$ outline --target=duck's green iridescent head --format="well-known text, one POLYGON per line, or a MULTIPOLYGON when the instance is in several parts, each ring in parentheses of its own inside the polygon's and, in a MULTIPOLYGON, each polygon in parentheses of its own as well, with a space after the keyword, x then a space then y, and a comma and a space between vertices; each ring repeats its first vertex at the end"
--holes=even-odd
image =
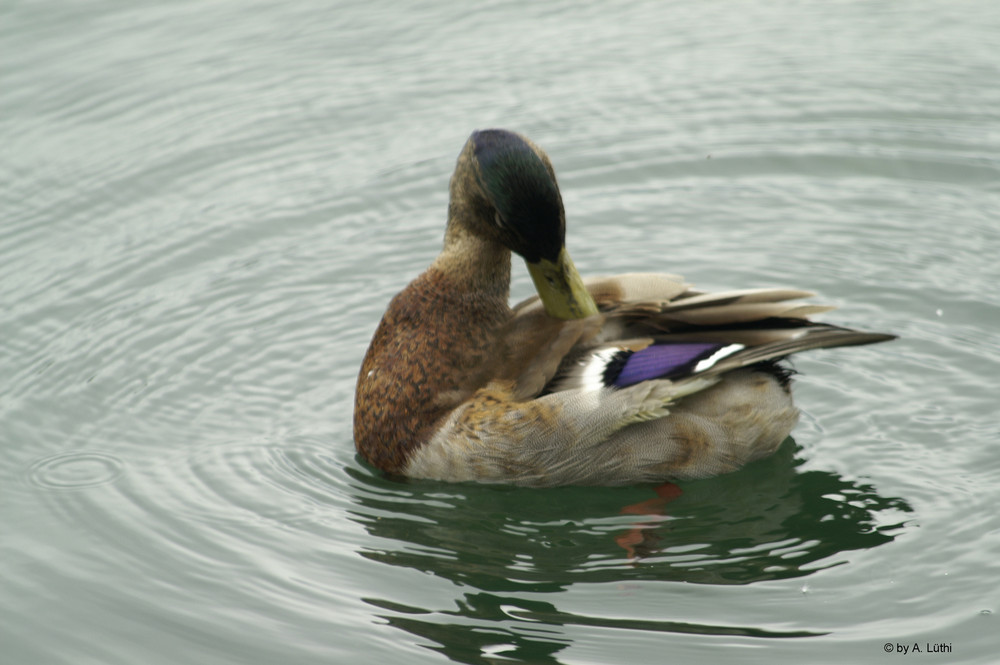
POLYGON ((544 152, 521 135, 502 129, 474 131, 469 140, 475 165, 476 179, 492 210, 492 224, 500 242, 524 258, 543 304, 551 316, 563 319, 583 318, 597 313, 597 306, 585 287, 565 248, 565 214, 553 167, 544 152))
POLYGON ((470 137, 477 166, 478 182, 496 210, 495 223, 502 242, 530 263, 536 263, 542 259, 556 261, 564 245, 565 235, 565 217, 561 197, 552 168, 534 146, 518 134, 501 129, 475 131, 470 137))

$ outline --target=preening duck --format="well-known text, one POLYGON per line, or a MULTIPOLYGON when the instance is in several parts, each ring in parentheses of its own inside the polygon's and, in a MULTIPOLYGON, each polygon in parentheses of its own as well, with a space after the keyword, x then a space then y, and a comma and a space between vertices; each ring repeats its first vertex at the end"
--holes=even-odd
POLYGON ((791 302, 813 294, 794 289, 756 289, 703 294, 671 274, 637 273, 583 280, 565 248, 565 212, 549 156, 528 139, 509 130, 474 131, 462 150, 450 183, 450 200, 443 249, 428 269, 391 300, 361 365, 355 396, 354 433, 357 450, 371 465, 391 474, 448 481, 478 481, 532 486, 629 484, 700 478, 726 473, 775 451, 799 419, 790 392, 790 371, 779 363, 787 355, 811 349, 866 344, 894 339, 893 335, 859 331, 808 320, 809 316, 832 308, 791 302), (512 250, 524 259, 539 295, 512 307, 508 305, 512 250))

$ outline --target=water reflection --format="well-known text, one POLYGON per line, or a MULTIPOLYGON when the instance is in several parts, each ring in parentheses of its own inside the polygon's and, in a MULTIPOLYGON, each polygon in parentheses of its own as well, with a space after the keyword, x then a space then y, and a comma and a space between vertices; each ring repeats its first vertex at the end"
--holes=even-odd
POLYGON ((350 468, 356 507, 350 516, 376 537, 358 553, 371 560, 418 570, 450 581, 468 590, 452 608, 432 610, 402 606, 390 599, 366 598, 385 622, 431 641, 457 662, 491 662, 492 656, 515 657, 534 662, 556 662, 553 655, 567 644, 553 628, 569 625, 593 625, 651 631, 769 637, 801 637, 819 634, 801 631, 777 632, 748 627, 585 617, 564 612, 551 603, 518 597, 522 594, 555 593, 581 583, 626 583, 643 580, 729 585, 798 577, 847 562, 849 551, 873 548, 891 541, 901 532, 911 508, 904 499, 880 496, 873 486, 844 479, 828 471, 798 471, 797 446, 790 438, 777 454, 736 474, 685 485, 679 495, 658 496, 651 487, 527 489, 390 480, 364 469, 350 468))
POLYGON ((413 568, 486 591, 554 592, 576 583, 658 579, 710 584, 739 584, 801 576, 844 562, 843 552, 874 547, 892 541, 911 508, 903 499, 881 497, 871 485, 844 480, 830 471, 796 471, 795 443, 790 440, 775 455, 736 474, 685 485, 679 498, 658 502, 652 488, 562 488, 547 490, 392 481, 353 469, 358 508, 351 517, 392 547, 366 547, 360 554, 376 561, 413 568), (643 534, 632 558, 622 541, 637 530, 643 534), (649 506, 650 513, 635 515, 637 506, 649 506))
POLYGON ((500 597, 489 594, 467 594, 463 600, 458 602, 459 610, 440 612, 445 618, 439 621, 429 621, 417 618, 412 611, 400 612, 399 608, 374 599, 366 599, 371 605, 394 612, 379 616, 389 624, 433 644, 426 647, 444 654, 454 661, 465 663, 492 663, 502 659, 514 662, 539 663, 558 663, 555 654, 571 643, 555 629, 545 625, 519 625, 516 629, 502 625, 512 608, 523 608, 526 613, 540 612, 551 615, 556 614, 555 608, 549 604, 500 597), (469 618, 480 619, 476 625, 470 625, 469 618))
POLYGON ((512 662, 559 663, 554 654, 572 643, 560 629, 565 626, 586 626, 655 632, 781 638, 810 637, 825 634, 805 631, 770 631, 749 627, 719 626, 670 621, 598 618, 560 611, 551 603, 488 593, 467 593, 457 603, 458 609, 437 612, 434 620, 416 617, 432 613, 378 599, 365 599, 369 604, 392 613, 377 615, 388 624, 431 642, 427 648, 443 653, 454 661, 465 663, 494 663, 501 658, 512 662))

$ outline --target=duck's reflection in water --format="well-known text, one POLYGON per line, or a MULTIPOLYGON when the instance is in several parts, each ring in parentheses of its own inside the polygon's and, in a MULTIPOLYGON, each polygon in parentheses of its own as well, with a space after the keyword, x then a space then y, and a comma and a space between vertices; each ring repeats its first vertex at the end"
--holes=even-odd
POLYGON ((684 485, 682 490, 666 487, 523 489, 506 487, 393 481, 365 471, 353 470, 356 509, 351 517, 389 547, 367 547, 358 552, 368 559, 417 570, 453 582, 459 591, 451 608, 415 608, 387 598, 367 598, 380 620, 431 641, 426 644, 459 662, 491 662, 491 658, 513 658, 533 662, 558 662, 553 655, 572 641, 560 627, 589 625, 650 631, 774 637, 803 637, 820 633, 804 631, 777 632, 753 627, 589 617, 559 610, 553 602, 537 600, 537 594, 556 593, 584 583, 630 583, 649 580, 721 585, 736 585, 803 576, 848 562, 848 552, 873 548, 895 539, 912 509, 903 499, 880 496, 873 486, 844 479, 834 473, 816 470, 798 472, 795 442, 789 438, 776 454, 735 474, 684 485))

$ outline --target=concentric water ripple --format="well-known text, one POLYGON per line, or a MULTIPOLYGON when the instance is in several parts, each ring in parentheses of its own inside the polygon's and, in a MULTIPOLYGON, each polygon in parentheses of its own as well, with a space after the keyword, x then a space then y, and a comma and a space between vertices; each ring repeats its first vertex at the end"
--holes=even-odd
POLYGON ((95 451, 82 451, 63 453, 45 458, 31 465, 28 474, 29 481, 40 488, 50 490, 71 490, 82 489, 115 482, 124 472, 124 462, 113 455, 95 451))

